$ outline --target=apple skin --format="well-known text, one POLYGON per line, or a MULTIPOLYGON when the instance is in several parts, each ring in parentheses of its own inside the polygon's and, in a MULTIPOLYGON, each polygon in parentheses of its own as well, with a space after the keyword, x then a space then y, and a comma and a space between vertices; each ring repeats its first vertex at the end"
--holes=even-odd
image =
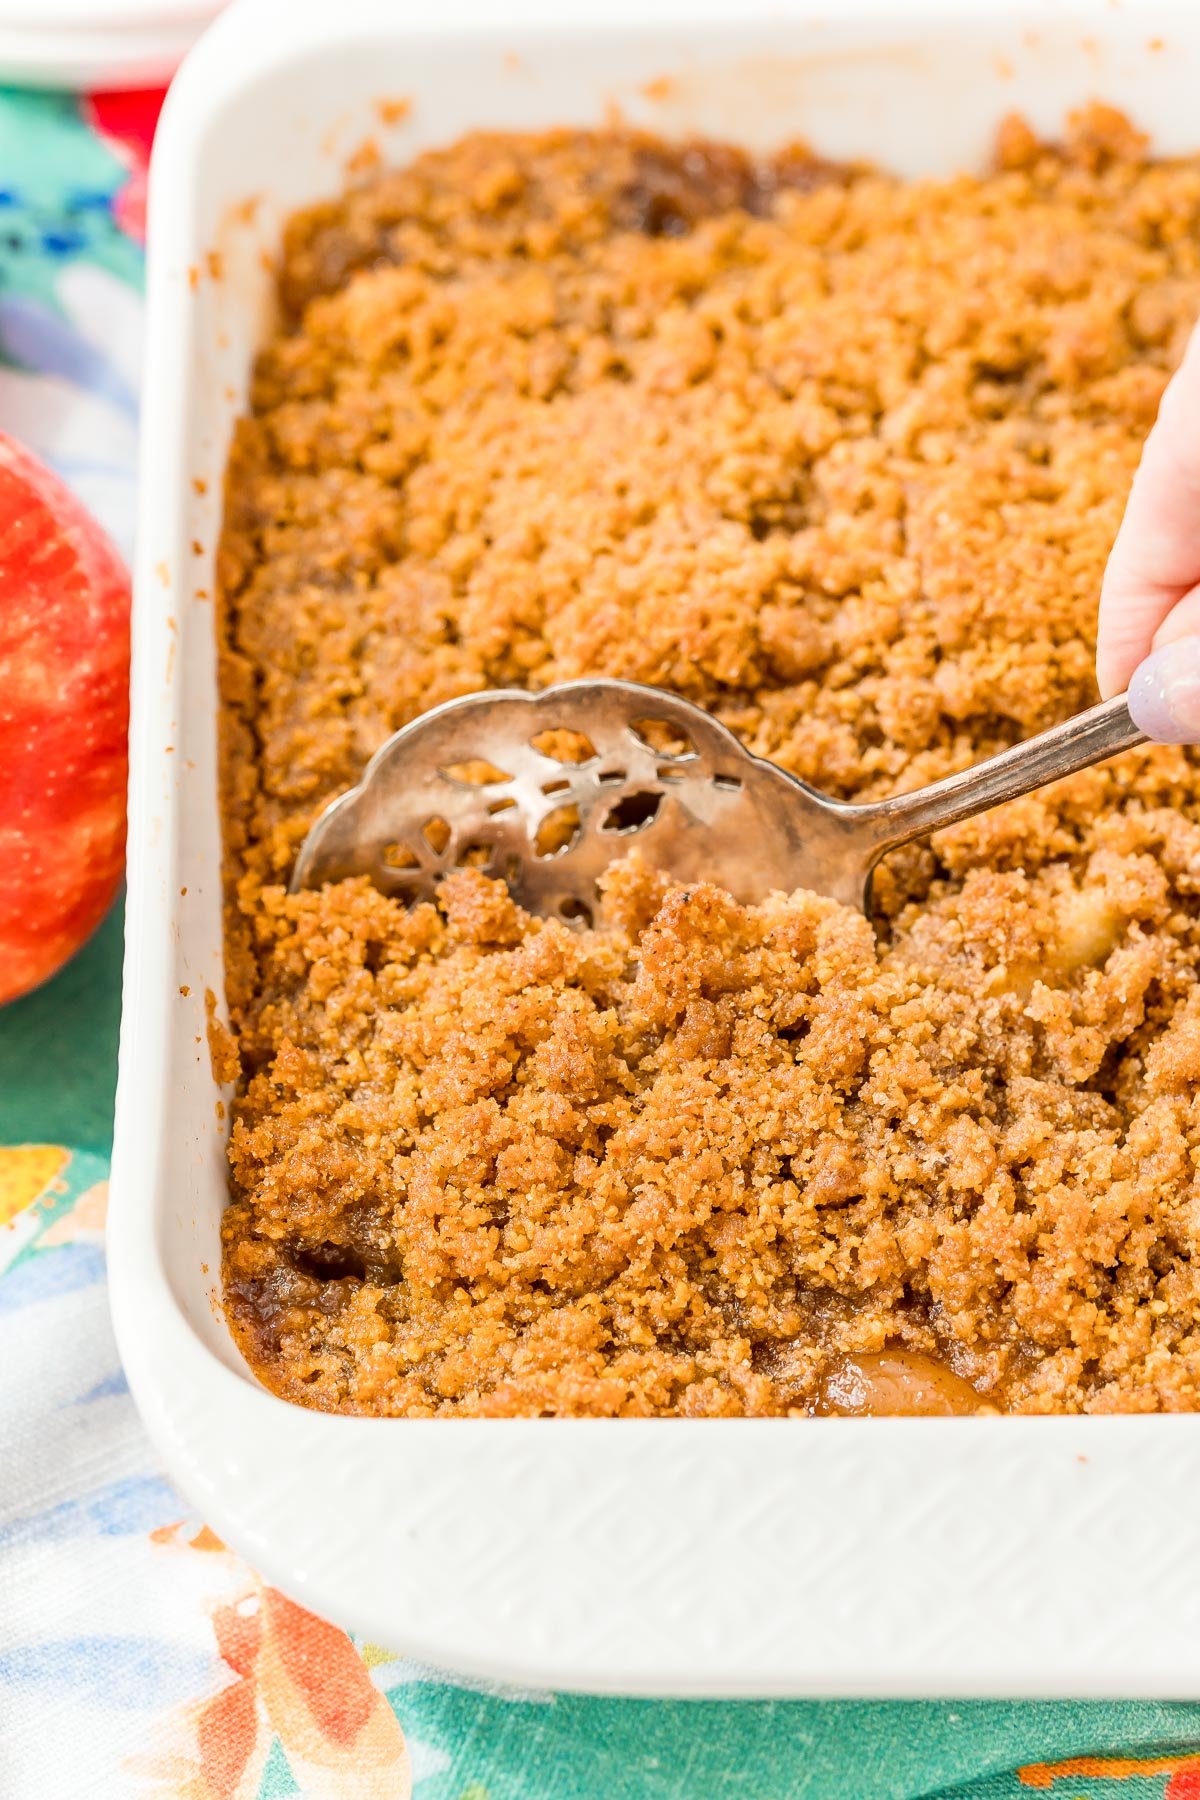
POLYGON ((12 439, 0 432, 0 1004, 32 990, 53 975, 82 944, 108 911, 121 881, 125 837, 129 654, 129 581, 123 562, 106 535, 54 473, 12 439))

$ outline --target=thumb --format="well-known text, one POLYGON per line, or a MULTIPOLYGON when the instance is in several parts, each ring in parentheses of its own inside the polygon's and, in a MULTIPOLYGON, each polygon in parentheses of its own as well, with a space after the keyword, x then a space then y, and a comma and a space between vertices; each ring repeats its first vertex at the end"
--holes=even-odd
MULTIPOLYGON (((1164 393, 1158 418, 1146 442, 1102 585, 1097 646, 1097 678, 1105 697, 1124 688, 1175 607, 1200 586, 1200 332, 1193 332, 1183 360, 1164 393)), ((1200 627, 1200 614, 1189 606, 1190 624, 1181 622, 1176 637, 1200 627)))
POLYGON ((1200 744, 1200 586, 1193 587, 1174 607, 1156 633, 1153 652, 1141 662, 1128 683, 1128 705, 1135 724, 1154 742, 1200 744))

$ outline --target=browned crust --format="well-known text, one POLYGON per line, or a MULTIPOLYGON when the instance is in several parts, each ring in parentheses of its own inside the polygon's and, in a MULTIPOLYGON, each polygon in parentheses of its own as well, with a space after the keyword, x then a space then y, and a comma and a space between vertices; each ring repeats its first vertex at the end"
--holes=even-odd
POLYGON ((1065 715, 1092 698, 1092 636, 1099 579, 1142 439, 1200 301, 1200 163, 1155 163, 1119 115, 1093 107, 1053 150, 1010 122, 991 176, 912 186, 793 153, 764 170, 725 146, 670 147, 634 133, 470 138, 299 216, 288 228, 281 284, 286 324, 264 350, 230 463, 221 562, 222 805, 227 842, 229 1004, 241 1060, 224 1267, 230 1319, 264 1380, 311 1406, 402 1413, 801 1413, 826 1405, 840 1360, 898 1345, 945 1362, 990 1401, 1029 1411, 1195 1408, 1200 1370, 1200 1119, 1194 1094, 1200 1067, 1200 775, 1190 752, 1145 749, 895 858, 879 879, 879 944, 861 919, 803 895, 743 910, 711 890, 665 891, 626 871, 605 933, 578 938, 528 922, 477 876, 410 917, 356 883, 288 901, 281 886, 308 821, 398 723, 450 694, 600 671, 679 688, 795 772, 840 795, 878 795, 934 777, 1065 715))

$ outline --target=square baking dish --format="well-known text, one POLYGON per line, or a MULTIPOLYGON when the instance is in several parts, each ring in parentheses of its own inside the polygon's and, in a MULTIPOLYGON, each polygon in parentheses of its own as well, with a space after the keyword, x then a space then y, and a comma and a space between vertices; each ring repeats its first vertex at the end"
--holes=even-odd
POLYGON ((522 1683, 647 1695, 1200 1695, 1200 1417, 739 1421, 402 1421, 327 1416, 288 1406, 257 1385, 232 1345, 218 1304, 219 1217, 226 1198, 225 1109, 205 1044, 205 993, 222 1005, 221 878, 216 792, 213 561, 227 444, 271 310, 272 254, 289 211, 339 188, 355 154, 401 161, 478 125, 512 129, 602 121, 610 107, 667 135, 703 131, 762 147, 800 135, 831 157, 865 157, 910 175, 980 165, 1000 117, 1015 107, 1052 134, 1069 108, 1097 95, 1124 107, 1166 152, 1200 147, 1200 14, 1187 4, 1004 0, 761 4, 761 0, 517 1, 500 17, 484 0, 399 9, 388 0, 246 0, 221 20, 189 60, 168 100, 154 157, 141 507, 136 577, 128 934, 109 1254, 116 1332, 135 1399, 172 1476, 214 1528, 284 1590, 346 1626, 433 1664, 522 1683))

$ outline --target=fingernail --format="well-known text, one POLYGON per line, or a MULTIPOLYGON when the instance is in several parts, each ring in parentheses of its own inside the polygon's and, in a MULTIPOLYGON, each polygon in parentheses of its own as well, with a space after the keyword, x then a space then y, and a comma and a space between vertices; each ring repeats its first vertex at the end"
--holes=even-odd
POLYGON ((1172 642, 1153 652, 1140 664, 1129 683, 1128 706, 1134 722, 1151 740, 1166 744, 1200 744, 1200 638, 1188 637, 1172 642))

